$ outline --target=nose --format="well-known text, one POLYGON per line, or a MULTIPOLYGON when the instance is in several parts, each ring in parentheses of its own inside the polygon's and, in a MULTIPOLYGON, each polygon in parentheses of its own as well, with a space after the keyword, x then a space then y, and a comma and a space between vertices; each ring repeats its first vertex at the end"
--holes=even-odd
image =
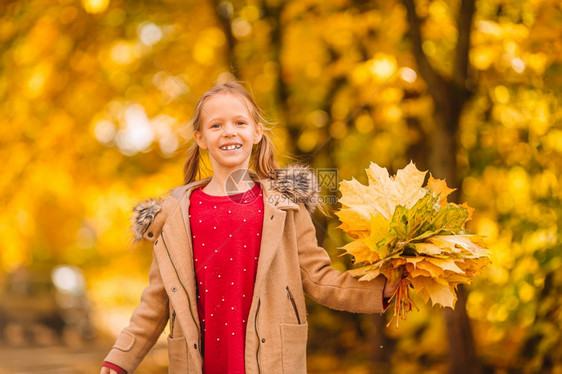
POLYGON ((237 135, 237 129, 235 125, 231 123, 228 123, 227 125, 223 127, 224 131, 224 135, 228 137, 233 137, 237 135))

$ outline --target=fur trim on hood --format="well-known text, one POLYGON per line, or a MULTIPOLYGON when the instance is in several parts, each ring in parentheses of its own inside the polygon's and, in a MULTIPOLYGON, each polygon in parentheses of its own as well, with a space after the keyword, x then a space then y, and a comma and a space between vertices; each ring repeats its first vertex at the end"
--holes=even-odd
POLYGON ((285 168, 280 168, 275 170, 275 176, 271 183, 271 188, 277 191, 294 203, 303 203, 311 214, 319 205, 319 194, 320 190, 317 177, 309 166, 296 164, 290 165, 285 168))
POLYGON ((136 205, 133 209, 133 214, 131 218, 131 229, 133 236, 133 241, 136 242, 142 241, 144 234, 158 213, 161 211, 162 207, 163 199, 161 198, 152 198, 136 205))
MULTIPOLYGON (((309 212, 311 213, 319 207, 323 211, 321 204, 319 202, 319 186, 317 177, 309 166, 295 164, 284 168, 276 169, 274 177, 268 181, 269 185, 266 188, 276 191, 295 204, 303 203, 309 212)), ((163 198, 152 198, 140 203, 134 207, 131 219, 131 229, 133 237, 133 242, 137 243, 143 240, 143 235, 154 220, 157 214, 162 210, 163 198)))

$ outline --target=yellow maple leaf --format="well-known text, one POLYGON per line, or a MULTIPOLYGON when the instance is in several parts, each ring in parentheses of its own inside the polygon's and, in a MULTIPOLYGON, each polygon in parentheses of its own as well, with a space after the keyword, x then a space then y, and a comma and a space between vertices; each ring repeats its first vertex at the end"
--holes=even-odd
POLYGON ((373 263, 379 260, 380 258, 376 252, 371 250, 362 240, 356 240, 347 244, 341 248, 354 257, 357 263, 367 262, 368 263, 373 263))
POLYGON ((438 255, 442 253, 444 251, 440 247, 431 243, 415 243, 411 245, 416 249, 416 250, 419 254, 430 255, 438 255))
POLYGON ((423 261, 425 257, 419 256, 417 257, 403 257, 406 261, 407 263, 411 263, 415 265, 416 264, 421 261, 423 261))
POLYGON ((370 216, 365 217, 359 212, 353 209, 343 209, 336 213, 341 222, 341 223, 338 227, 349 235, 355 238, 364 238, 369 236, 370 224, 370 216))
POLYGON ((382 264, 380 267, 380 273, 384 275, 388 279, 394 278, 398 269, 406 264, 406 259, 399 257, 395 257, 393 258, 388 258, 385 260, 378 262, 382 264))
POLYGON ((445 307, 449 307, 453 308, 457 298, 454 291, 452 286, 446 285, 441 284, 436 282, 434 278, 428 277, 417 277, 411 279, 412 284, 416 290, 416 292, 422 296, 422 298, 425 293, 431 299, 432 305, 439 304, 445 307))
POLYGON ((364 239, 364 243, 369 247, 371 251, 377 252, 382 259, 387 256, 389 252, 387 248, 383 247, 379 248, 377 244, 380 240, 386 237, 390 228, 390 222, 381 215, 376 215, 371 217, 370 232, 370 236, 364 239))
POLYGON ((466 209, 468 213, 468 217, 467 217, 466 221, 468 221, 472 219, 473 211, 474 213, 474 208, 470 207, 467 202, 463 202, 465 203, 460 204, 460 206, 466 209))
POLYGON ((459 274, 450 273, 445 275, 445 277, 448 282, 451 286, 454 286, 458 284, 469 284, 472 278, 470 277, 459 274))
POLYGON ((464 274, 464 272, 457 264, 454 258, 449 258, 444 259, 440 258, 435 258, 429 257, 425 259, 427 260, 426 261, 430 262, 434 265, 437 266, 445 271, 449 271, 455 273, 464 274))
POLYGON ((354 269, 348 270, 348 273, 355 277, 359 278, 360 281, 369 281, 374 279, 381 274, 380 266, 383 262, 378 262, 373 265, 369 265, 354 269))
POLYGON ((431 277, 431 275, 429 271, 422 269, 416 267, 415 264, 409 263, 405 264, 405 265, 407 273, 410 276, 414 278, 415 277, 422 276, 427 277, 431 277))
POLYGON ((418 170, 411 161, 404 169, 400 169, 394 177, 390 176, 386 168, 383 168, 372 162, 367 172, 369 183, 368 188, 376 197, 377 210, 386 218, 390 219, 397 205, 401 205, 407 208, 411 207, 421 198, 426 195, 426 190, 422 188, 426 173, 418 170))
POLYGON ((484 236, 480 235, 468 235, 467 237, 476 245, 484 249, 488 247, 487 246, 485 239, 484 241, 484 236))
POLYGON ((407 260, 403 257, 395 257, 386 262, 386 266, 387 265, 389 269, 393 269, 406 264, 407 262, 407 260))
POLYGON ((436 179, 430 175, 426 188, 432 191, 439 196, 439 203, 441 208, 447 205, 448 201, 447 200, 447 196, 451 193, 457 189, 452 189, 448 187, 446 181, 441 179, 436 179))
POLYGON ((464 261, 456 261, 457 265, 461 268, 466 275, 470 277, 479 272, 483 267, 487 265, 491 262, 489 258, 485 257, 480 257, 476 258, 465 258, 464 261))
POLYGON ((470 235, 439 235, 428 238, 427 241, 440 247, 455 253, 460 253, 462 249, 473 255, 484 256, 486 255, 485 250, 481 247, 477 245, 471 240, 470 235))
POLYGON ((425 258, 424 261, 419 262, 416 267, 427 271, 430 273, 432 278, 437 278, 443 275, 444 275, 444 270, 430 261, 430 258, 425 258))
POLYGON ((358 215, 365 218, 379 214, 382 216, 389 221, 397 206, 401 205, 409 208, 415 204, 418 200, 424 196, 428 192, 422 186, 426 173, 418 170, 413 163, 398 171, 395 177, 391 177, 386 168, 383 168, 372 162, 367 170, 368 180, 368 185, 364 186, 354 178, 350 181, 342 181, 340 184, 340 190, 342 194, 340 201, 343 208, 350 208, 357 211, 358 215))
POLYGON ((350 181, 344 181, 340 182, 340 190, 342 197, 340 200, 343 209, 349 208, 357 212, 357 215, 369 223, 371 215, 380 214, 375 203, 377 197, 369 186, 365 186, 359 182, 354 178, 350 181))

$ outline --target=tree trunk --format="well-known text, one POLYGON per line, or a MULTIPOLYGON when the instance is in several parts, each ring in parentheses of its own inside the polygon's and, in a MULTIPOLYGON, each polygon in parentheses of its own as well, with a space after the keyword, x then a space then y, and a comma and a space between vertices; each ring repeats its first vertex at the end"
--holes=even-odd
POLYGON ((237 80, 241 79, 240 73, 236 62, 235 51, 236 41, 232 32, 231 24, 232 14, 233 10, 229 7, 229 3, 219 1, 215 0, 213 3, 215 11, 216 16, 219 21, 226 38, 227 42, 226 49, 226 59, 230 66, 230 71, 237 80))
MULTIPOLYGON (((433 99, 436 109, 433 116, 436 124, 436 130, 430 136, 432 140, 432 147, 428 156, 429 168, 434 176, 438 178, 445 178, 450 186, 457 189, 450 197, 451 201, 458 202, 460 188, 462 180, 457 171, 457 156, 458 146, 457 142, 460 114, 470 95, 468 83, 470 36, 471 26, 475 8, 475 0, 462 0, 457 20, 458 36, 455 52, 453 69, 450 77, 444 77, 435 70, 430 63, 422 48, 423 40, 421 32, 421 20, 416 13, 416 8, 414 0, 402 0, 407 12, 409 27, 409 35, 412 45, 412 51, 416 60, 420 74, 427 84, 429 93, 433 99)), ((478 359, 466 307, 467 291, 460 285, 457 293, 458 299, 454 310, 447 309, 444 314, 446 323, 449 346, 450 367, 448 372, 458 374, 478 374, 482 372, 478 359)))

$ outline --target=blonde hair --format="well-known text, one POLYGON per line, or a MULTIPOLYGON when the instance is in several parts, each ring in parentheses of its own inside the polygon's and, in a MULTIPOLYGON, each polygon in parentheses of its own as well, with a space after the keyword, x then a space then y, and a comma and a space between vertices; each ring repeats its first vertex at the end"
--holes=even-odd
MULTIPOLYGON (((231 81, 212 88, 203 94, 197 103, 191 124, 193 132, 201 131, 201 126, 203 107, 207 99, 215 95, 223 93, 231 94, 240 96, 248 107, 251 116, 257 126, 262 126, 264 131, 261 140, 256 146, 256 150, 251 153, 250 164, 254 169, 260 178, 275 178, 275 169, 279 169, 274 157, 275 151, 274 145, 270 137, 267 133, 268 127, 265 126, 271 124, 265 117, 263 113, 247 90, 239 83, 235 81, 231 81)), ((196 180, 201 177, 200 162, 201 160, 199 146, 194 141, 188 151, 184 168, 184 182, 187 184, 196 180)))

